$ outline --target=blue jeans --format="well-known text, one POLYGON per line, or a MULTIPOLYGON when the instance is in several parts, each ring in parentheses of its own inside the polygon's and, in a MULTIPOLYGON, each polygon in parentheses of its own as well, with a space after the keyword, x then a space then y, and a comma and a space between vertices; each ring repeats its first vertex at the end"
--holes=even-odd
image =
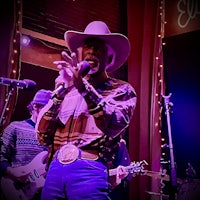
POLYGON ((49 168, 46 179, 45 184, 43 188, 42 195, 42 200, 56 200, 61 199, 76 200, 105 200, 109 199, 108 196, 109 188, 107 168, 101 161, 97 160, 97 161, 82 159, 78 159, 70 164, 62 164, 57 160, 53 160, 49 168))

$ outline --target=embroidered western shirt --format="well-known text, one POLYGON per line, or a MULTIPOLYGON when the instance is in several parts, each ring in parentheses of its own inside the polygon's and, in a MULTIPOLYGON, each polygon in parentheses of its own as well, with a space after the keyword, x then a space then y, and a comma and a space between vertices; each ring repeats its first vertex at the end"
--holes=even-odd
POLYGON ((106 140, 102 145, 105 146, 107 141, 108 146, 111 145, 115 138, 123 135, 131 120, 136 103, 136 94, 134 88, 128 83, 124 81, 112 78, 107 78, 105 82, 94 87, 88 81, 84 80, 85 90, 79 91, 75 88, 68 92, 62 102, 51 100, 48 103, 39 114, 38 121, 36 125, 37 137, 41 144, 54 144, 55 151, 63 145, 68 143, 73 144, 81 148, 86 148, 91 149, 98 146, 101 140, 106 137, 111 139, 106 140))

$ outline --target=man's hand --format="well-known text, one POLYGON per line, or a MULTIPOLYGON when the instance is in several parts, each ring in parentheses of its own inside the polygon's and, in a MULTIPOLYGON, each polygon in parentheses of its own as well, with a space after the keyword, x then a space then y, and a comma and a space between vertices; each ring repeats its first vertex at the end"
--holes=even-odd
POLYGON ((58 69, 60 70, 59 72, 59 76, 55 79, 56 89, 59 85, 64 83, 64 87, 67 88, 74 86, 79 90, 81 90, 83 86, 82 76, 83 72, 82 65, 83 62, 78 62, 78 60, 76 54, 74 53, 71 54, 71 57, 65 52, 63 50, 62 54, 62 58, 65 60, 58 61, 54 61, 54 64, 56 64, 58 69))
POLYGON ((57 88, 60 84, 64 84, 64 87, 67 88, 68 88, 73 85, 73 80, 74 82, 73 78, 74 80, 73 74, 69 67, 69 64, 65 61, 54 61, 54 64, 56 64, 58 69, 59 69, 59 76, 56 78, 55 83, 55 88, 57 88))
POLYGON ((121 165, 120 164, 117 168, 116 181, 116 183, 117 185, 121 183, 121 180, 125 178, 128 174, 128 173, 125 167, 121 165))
POLYGON ((122 179, 123 179, 128 176, 129 173, 127 171, 125 166, 119 165, 118 167, 113 170, 116 170, 116 174, 113 176, 112 174, 109 178, 109 181, 111 185, 111 189, 113 189, 118 185, 121 183, 122 179))
POLYGON ((22 183, 26 182, 27 181, 30 174, 26 172, 23 168, 24 167, 15 167, 17 168, 8 167, 7 170, 7 176, 9 176, 12 180, 21 182, 22 183))

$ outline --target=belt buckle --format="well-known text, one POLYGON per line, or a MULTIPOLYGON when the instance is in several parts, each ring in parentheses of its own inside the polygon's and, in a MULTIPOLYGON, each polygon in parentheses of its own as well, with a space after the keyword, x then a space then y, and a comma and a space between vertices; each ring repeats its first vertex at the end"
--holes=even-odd
POLYGON ((79 149, 74 145, 70 144, 65 144, 67 145, 62 146, 59 151, 58 154, 57 159, 58 157, 59 162, 63 164, 68 164, 74 162, 78 157, 79 153, 79 149))

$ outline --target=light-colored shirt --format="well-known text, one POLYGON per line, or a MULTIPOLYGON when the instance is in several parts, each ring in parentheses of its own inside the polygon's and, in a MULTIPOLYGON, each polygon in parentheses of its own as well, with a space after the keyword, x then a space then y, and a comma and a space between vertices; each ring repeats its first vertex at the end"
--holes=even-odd
POLYGON ((109 137, 114 141, 115 138, 123 135, 131 120, 136 103, 136 94, 132 86, 128 83, 124 81, 111 78, 107 78, 105 82, 95 87, 85 81, 86 87, 86 91, 78 92, 76 88, 67 93, 58 110, 56 116, 45 115, 53 104, 53 100, 50 100, 49 102, 40 113, 38 119, 39 119, 36 125, 37 136, 41 143, 45 143, 44 139, 50 136, 54 135, 53 141, 55 150, 68 143, 73 144, 80 148, 93 149, 99 145, 99 141, 105 136, 109 137))

